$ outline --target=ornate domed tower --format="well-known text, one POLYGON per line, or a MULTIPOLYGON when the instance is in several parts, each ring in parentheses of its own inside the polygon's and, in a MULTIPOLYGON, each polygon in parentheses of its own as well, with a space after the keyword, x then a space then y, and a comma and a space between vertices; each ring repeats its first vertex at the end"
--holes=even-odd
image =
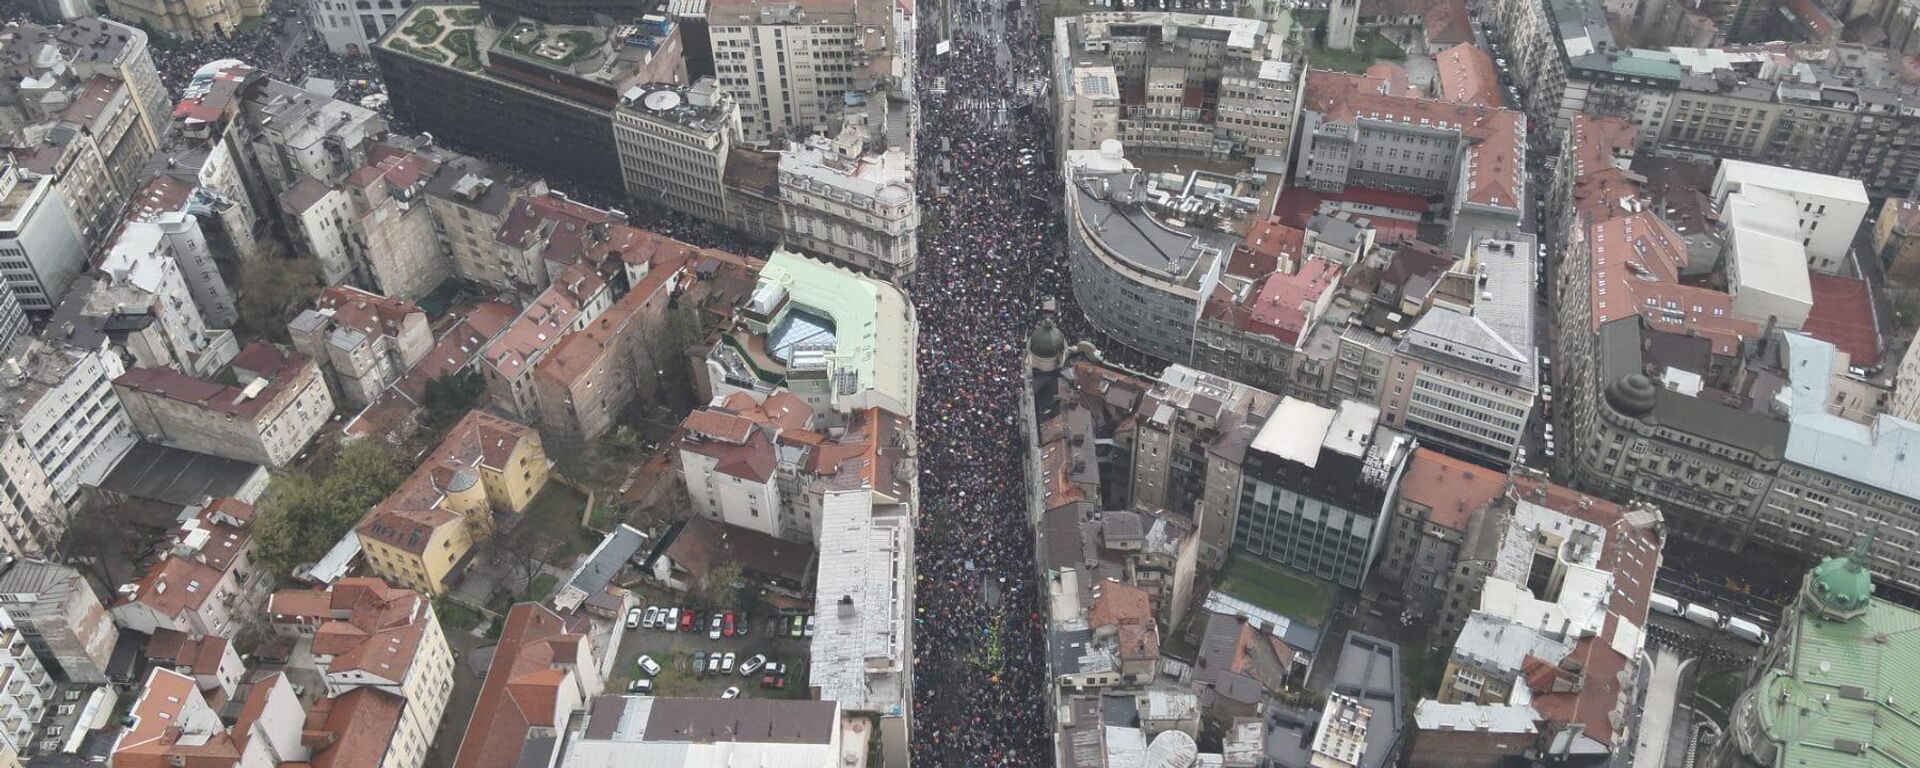
POLYGON ((1067 337, 1059 328, 1051 316, 1043 316, 1031 334, 1028 352, 1028 364, 1031 369, 1042 372, 1055 372, 1063 365, 1068 345, 1067 337))
POLYGON ((1862 538, 1852 551, 1843 557, 1829 557, 1809 572, 1805 579, 1800 598, 1803 609, 1829 620, 1843 622, 1865 615, 1874 590, 1871 575, 1866 566, 1867 556, 1873 536, 1869 535, 1862 538))

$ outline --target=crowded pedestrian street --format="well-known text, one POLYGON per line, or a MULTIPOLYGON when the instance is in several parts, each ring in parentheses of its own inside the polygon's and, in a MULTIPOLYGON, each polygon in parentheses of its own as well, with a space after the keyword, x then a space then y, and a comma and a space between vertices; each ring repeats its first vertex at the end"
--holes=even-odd
POLYGON ((1025 500, 1020 410, 1025 340, 1042 302, 1063 292, 1054 210, 1058 184, 1049 173, 1046 119, 1020 85, 1040 72, 1042 39, 1022 7, 977 0, 955 0, 922 13, 918 47, 920 192, 923 203, 919 270, 912 289, 921 326, 919 418, 922 511, 918 533, 913 752, 915 765, 963 768, 1050 764, 1050 721, 1045 708, 1045 648, 1025 500))

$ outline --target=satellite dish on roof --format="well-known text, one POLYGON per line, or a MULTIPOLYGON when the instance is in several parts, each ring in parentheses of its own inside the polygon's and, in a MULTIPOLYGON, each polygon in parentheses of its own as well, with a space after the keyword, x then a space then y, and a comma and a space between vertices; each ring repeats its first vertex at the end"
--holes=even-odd
POLYGON ((665 111, 677 108, 682 103, 682 97, 676 92, 669 90, 659 90, 646 94, 642 102, 646 108, 656 111, 665 111))

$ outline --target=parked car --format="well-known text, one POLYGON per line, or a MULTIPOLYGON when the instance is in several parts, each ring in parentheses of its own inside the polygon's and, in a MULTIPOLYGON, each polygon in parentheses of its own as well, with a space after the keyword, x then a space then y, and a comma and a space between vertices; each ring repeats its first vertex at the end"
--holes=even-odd
POLYGON ((723 626, 723 618, 721 614, 715 613, 711 620, 708 633, 710 640, 718 640, 722 638, 723 626))
POLYGON ((767 660, 763 654, 757 654, 750 657, 740 664, 739 670, 742 677, 750 677, 765 665, 767 660))
POLYGON ((723 620, 722 637, 731 637, 735 636, 735 615, 731 612, 725 612, 722 616, 723 620))
POLYGON ((784 663, 776 662, 766 662, 763 672, 772 675, 785 675, 788 671, 787 667, 784 663))
POLYGON ((629 611, 626 618, 626 627, 630 629, 638 627, 642 621, 643 615, 642 609, 636 607, 629 611))
POLYGON ((664 610, 657 607, 650 606, 646 608, 640 627, 647 629, 652 629, 658 626, 662 619, 664 614, 664 610))
POLYGON ((637 666, 641 669, 645 671, 648 676, 655 676, 661 674, 662 669, 660 665, 648 655, 641 655, 636 661, 637 666))
POLYGON ((714 652, 708 656, 707 672, 711 674, 718 674, 721 670, 722 654, 718 652, 714 652))
POLYGON ((760 683, 761 687, 775 690, 784 689, 786 684, 786 680, 784 676, 768 674, 762 677, 760 683))
POLYGON ((750 614, 743 610, 738 613, 736 628, 736 636, 743 637, 750 635, 752 624, 750 614))
POLYGON ((653 681, 650 679, 637 679, 630 682, 627 690, 632 693, 651 695, 653 688, 653 681))
POLYGON ((685 610, 675 609, 679 612, 679 621, 678 626, 680 632, 688 632, 695 631, 695 625, 697 620, 695 614, 692 610, 685 610))
POLYGON ((734 672, 735 668, 736 654, 733 652, 726 652, 721 658, 720 672, 730 674, 734 672))
POLYGON ((795 615, 790 618, 788 633, 789 637, 794 638, 799 638, 803 636, 806 619, 805 615, 795 615))
POLYGON ((722 699, 735 699, 741 697, 741 689, 735 686, 726 689, 721 696, 722 699))
POLYGON ((662 616, 660 622, 663 628, 670 632, 678 631, 681 618, 681 613, 680 609, 676 607, 663 609, 662 616))
POLYGON ((808 615, 805 620, 804 629, 804 636, 810 638, 815 634, 815 615, 808 615))
POLYGON ((691 661, 691 667, 696 676, 704 674, 706 667, 707 658, 705 651, 696 651, 692 654, 691 661))

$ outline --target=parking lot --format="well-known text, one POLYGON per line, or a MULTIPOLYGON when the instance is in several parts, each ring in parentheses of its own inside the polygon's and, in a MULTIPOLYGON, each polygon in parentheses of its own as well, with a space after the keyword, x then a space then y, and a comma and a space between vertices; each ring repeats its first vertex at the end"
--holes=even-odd
POLYGON ((636 678, 652 678, 654 685, 653 695, 664 697, 720 697, 730 686, 739 688, 743 697, 782 698, 807 698, 807 664, 808 638, 791 638, 787 631, 790 614, 751 616, 752 625, 744 635, 737 632, 741 625, 737 620, 735 636, 710 639, 711 613, 697 614, 694 629, 685 632, 641 627, 627 630, 620 646, 617 672, 607 683, 608 692, 625 692, 636 678), (768 662, 785 665, 784 687, 763 686, 764 670, 743 678, 738 667, 755 655, 765 655, 768 662), (734 670, 730 673, 710 671, 712 655, 734 653, 734 670), (661 666, 660 674, 648 676, 636 663, 643 654, 661 666), (696 654, 703 658, 701 671, 696 673, 692 665, 696 654), (773 621, 779 621, 781 631, 776 634, 770 631, 773 621))

